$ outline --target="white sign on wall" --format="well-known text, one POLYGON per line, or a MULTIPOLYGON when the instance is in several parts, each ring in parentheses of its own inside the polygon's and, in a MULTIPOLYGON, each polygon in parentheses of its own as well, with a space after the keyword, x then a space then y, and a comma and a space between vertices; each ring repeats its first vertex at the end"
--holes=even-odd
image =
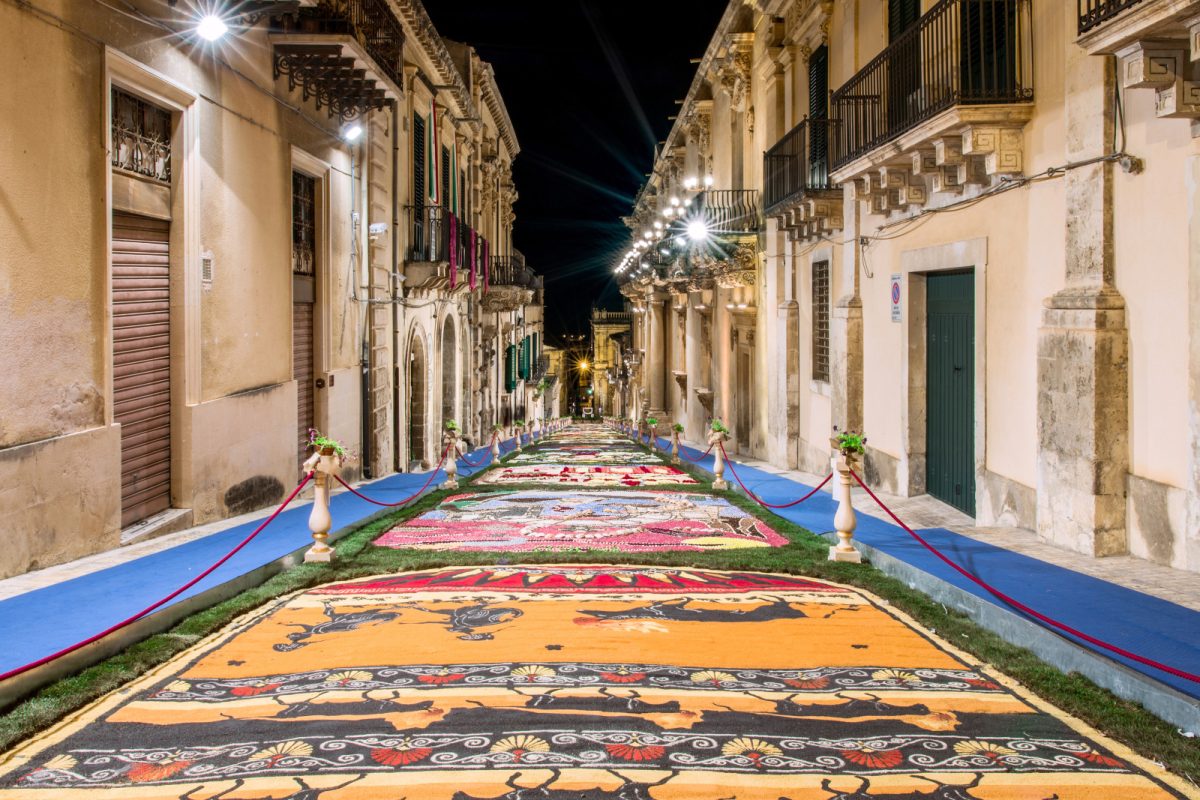
POLYGON ((890 277, 890 297, 891 321, 896 322, 901 322, 902 318, 901 303, 901 281, 902 275, 893 273, 890 277))

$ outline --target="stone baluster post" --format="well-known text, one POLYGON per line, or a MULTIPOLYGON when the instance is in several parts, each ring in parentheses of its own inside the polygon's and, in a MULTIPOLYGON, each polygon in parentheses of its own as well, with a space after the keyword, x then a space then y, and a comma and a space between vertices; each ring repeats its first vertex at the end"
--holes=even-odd
POLYGON ((444 461, 444 468, 447 478, 440 488, 447 489, 456 489, 459 485, 457 479, 457 459, 459 455, 459 436, 457 430, 445 430, 443 444, 447 449, 444 461))
POLYGON ((720 431, 711 431, 707 440, 708 444, 713 445, 714 461, 713 471, 714 475, 713 486, 714 490, 725 490, 729 488, 728 483, 724 479, 725 464, 723 448, 723 442, 727 440, 727 433, 720 431))
POLYGON ((853 507, 851 490, 853 479, 851 471, 858 468, 857 455, 838 452, 835 439, 834 441, 835 453, 831 460, 831 465, 837 477, 836 488, 838 503, 834 518, 834 527, 839 540, 837 544, 830 546, 828 560, 835 561, 861 563, 861 553, 854 547, 853 538, 857 523, 856 513, 853 507))
POLYGON ((334 551, 326 542, 332 526, 332 518, 329 505, 330 488, 334 477, 338 475, 340 467, 340 461, 333 447, 326 447, 313 454, 303 465, 304 472, 313 472, 314 500, 308 523, 314 541, 312 546, 305 554, 304 559, 305 563, 318 562, 330 562, 334 556, 334 551))

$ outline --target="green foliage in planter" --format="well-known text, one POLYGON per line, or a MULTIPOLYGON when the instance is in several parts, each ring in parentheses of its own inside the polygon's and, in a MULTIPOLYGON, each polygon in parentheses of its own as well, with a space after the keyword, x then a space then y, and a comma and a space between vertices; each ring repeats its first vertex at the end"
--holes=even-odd
POLYGON ((866 436, 860 433, 852 431, 837 431, 835 438, 839 451, 844 455, 860 455, 865 453, 865 444, 867 440, 866 436))
POLYGON ((350 453, 342 443, 334 439, 324 436, 316 428, 310 428, 308 446, 319 452, 325 448, 332 448, 337 456, 342 459, 347 459, 351 457, 350 453))

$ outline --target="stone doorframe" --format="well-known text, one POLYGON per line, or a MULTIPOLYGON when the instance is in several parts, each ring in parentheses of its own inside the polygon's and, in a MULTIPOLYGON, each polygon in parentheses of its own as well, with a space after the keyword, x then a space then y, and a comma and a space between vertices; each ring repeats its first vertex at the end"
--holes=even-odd
POLYGON ((185 432, 190 410, 202 403, 201 298, 203 292, 201 236, 200 174, 201 170, 199 94, 170 77, 107 45, 104 50, 103 125, 106 224, 105 229, 104 334, 102 338, 106 426, 114 426, 114 375, 112 325, 112 213, 114 208, 170 220, 169 246, 169 275, 172 319, 170 324, 171 442, 172 446, 171 495, 173 507, 191 507, 195 491, 193 444, 185 432), (137 94, 171 113, 174 130, 172 138, 172 182, 165 206, 149 212, 130 196, 114 197, 113 172, 109 156, 113 149, 111 123, 111 89, 115 87, 137 94))
MULTIPOLYGON (((903 331, 902 383, 905 388, 901 404, 901 426, 904 448, 895 479, 895 491, 904 497, 925 494, 927 443, 927 345, 926 274, 938 272, 973 269, 975 277, 974 313, 975 317, 974 433, 976 498, 983 496, 981 484, 986 462, 986 357, 987 238, 978 238, 901 252, 903 331)), ((877 462, 888 458, 878 451, 871 451, 886 486, 887 479, 877 462)))

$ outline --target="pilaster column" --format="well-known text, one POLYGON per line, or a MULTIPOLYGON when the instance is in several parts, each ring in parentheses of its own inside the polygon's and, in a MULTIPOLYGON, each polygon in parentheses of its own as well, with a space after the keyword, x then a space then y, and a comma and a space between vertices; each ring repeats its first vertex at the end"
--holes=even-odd
POLYGON ((1188 389, 1188 402, 1189 470, 1185 485, 1187 500, 1187 535, 1184 540, 1185 554, 1184 568, 1194 570, 1200 567, 1200 139, 1192 138, 1192 154, 1188 158, 1185 179, 1188 191, 1189 253, 1188 290, 1189 294, 1188 389))
POLYGON ((847 208, 853 208, 852 214, 846 214, 847 229, 840 259, 835 258, 831 266, 831 274, 834 278, 832 288, 837 298, 833 305, 830 323, 830 375, 833 424, 845 430, 863 431, 864 421, 863 406, 864 330, 860 283, 862 253, 856 241, 860 224, 860 204, 847 199, 847 208))
MULTIPOLYGON (((1064 176, 1066 203, 1066 256, 1064 288, 1046 300, 1038 341, 1038 415, 1037 526, 1039 535, 1056 544, 1094 556, 1127 553, 1126 484, 1129 462, 1128 427, 1128 336, 1123 299, 1114 287, 1112 165, 1102 162, 1070 171, 1064 176)), ((1110 59, 1088 56, 1076 47, 1066 48, 1066 159, 1075 162, 1112 152, 1114 70, 1110 59)))
POLYGON ((665 332, 665 296, 652 291, 647 297, 647 316, 648 333, 646 358, 647 362, 648 396, 651 410, 656 412, 665 410, 665 375, 667 368, 665 349, 666 345, 665 332))

